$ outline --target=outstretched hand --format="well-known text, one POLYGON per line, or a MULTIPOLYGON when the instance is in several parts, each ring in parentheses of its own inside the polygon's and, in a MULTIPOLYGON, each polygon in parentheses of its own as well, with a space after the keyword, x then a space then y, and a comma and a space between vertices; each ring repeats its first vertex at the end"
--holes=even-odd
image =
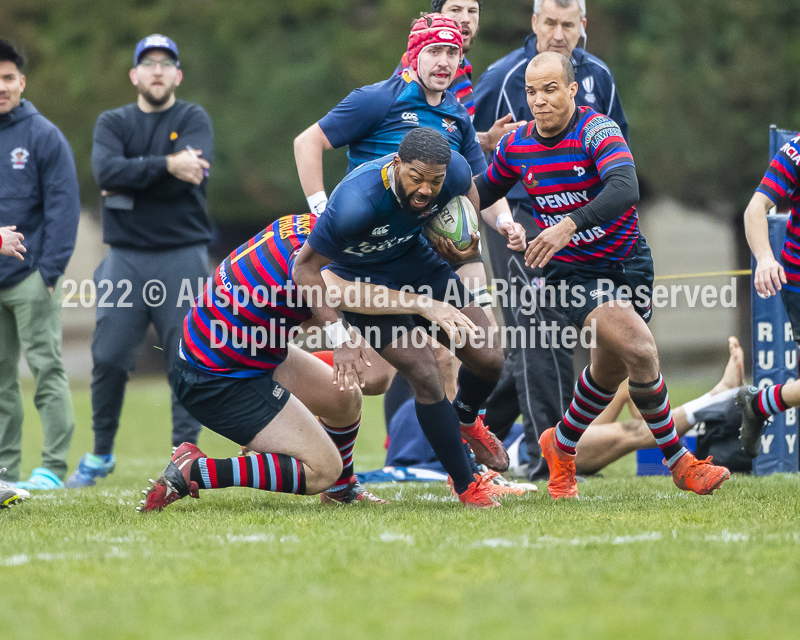
POLYGON ((340 391, 353 390, 357 387, 363 388, 366 383, 364 367, 372 367, 366 348, 359 342, 347 341, 334 349, 333 384, 339 385, 340 391))

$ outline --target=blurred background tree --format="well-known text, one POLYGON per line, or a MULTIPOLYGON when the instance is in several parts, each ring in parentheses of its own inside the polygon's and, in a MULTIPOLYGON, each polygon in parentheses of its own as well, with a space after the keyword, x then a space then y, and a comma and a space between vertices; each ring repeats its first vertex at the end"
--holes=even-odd
MULTIPOLYGON (((387 78, 403 53, 411 20, 429 6, 427 0, 95 0, 4 0, 0 5, 0 34, 22 46, 29 58, 27 97, 65 132, 75 151, 85 206, 96 211, 99 196, 90 168, 91 133, 99 112, 135 100, 127 75, 136 41, 153 32, 165 33, 178 42, 185 78, 178 97, 200 103, 210 112, 215 128, 217 156, 210 185, 211 211, 222 226, 260 226, 283 214, 300 212, 306 207, 294 166, 292 139, 355 88, 387 78)), ((605 60, 614 74, 630 124, 631 144, 648 195, 668 196, 727 218, 739 215, 767 166, 767 127, 773 122, 787 128, 800 128, 800 2, 796 0, 588 0, 588 49, 605 60)), ((477 45, 469 54, 477 79, 490 63, 519 46, 530 32, 531 0, 485 1, 477 45)), ((343 174, 346 162, 343 150, 326 156, 326 180, 329 191, 343 174)))

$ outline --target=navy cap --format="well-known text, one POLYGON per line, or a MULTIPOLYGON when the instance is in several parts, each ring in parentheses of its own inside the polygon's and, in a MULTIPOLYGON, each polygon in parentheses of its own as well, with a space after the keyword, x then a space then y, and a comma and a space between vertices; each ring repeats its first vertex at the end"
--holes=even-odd
POLYGON ((138 66, 143 55, 148 51, 154 49, 161 49, 169 52, 177 63, 178 59, 178 48, 174 41, 167 37, 160 34, 153 34, 143 39, 136 45, 134 57, 134 66, 138 66))

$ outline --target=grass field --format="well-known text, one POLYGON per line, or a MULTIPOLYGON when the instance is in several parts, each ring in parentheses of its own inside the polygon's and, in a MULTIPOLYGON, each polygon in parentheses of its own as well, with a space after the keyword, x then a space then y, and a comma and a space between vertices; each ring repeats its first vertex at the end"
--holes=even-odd
MULTIPOLYGON (((38 494, 22 506, 0 512, 0 638, 149 638, 488 638, 609 638, 760 639, 797 638, 800 633, 800 477, 783 475, 766 478, 735 477, 713 498, 680 493, 667 478, 635 479, 630 459, 619 462, 602 477, 581 484, 581 501, 554 503, 541 485, 539 496, 506 500, 503 508, 487 513, 466 512, 441 484, 375 485, 375 492, 395 501, 388 507, 321 508, 316 498, 279 496, 245 489, 204 492, 200 501, 185 499, 159 514, 139 515, 134 510, 141 488, 165 466, 169 453, 169 405, 165 381, 132 383, 117 447, 118 470, 96 489, 38 494)), ((365 423, 357 450, 359 468, 381 467, 383 432, 378 401, 365 404, 365 423)), ((90 447, 88 390, 74 389, 78 424, 71 465, 90 447)), ((36 465, 42 435, 27 388, 24 473, 36 465)), ((211 455, 234 455, 234 446, 205 431, 199 445, 211 455)), ((696 390, 672 388, 672 397, 681 402, 696 390)))

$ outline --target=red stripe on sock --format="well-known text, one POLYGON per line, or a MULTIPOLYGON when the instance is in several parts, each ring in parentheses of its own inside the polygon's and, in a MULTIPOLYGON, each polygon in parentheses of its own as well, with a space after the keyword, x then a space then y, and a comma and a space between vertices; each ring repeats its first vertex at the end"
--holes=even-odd
POLYGON ((247 478, 248 478, 247 464, 247 460, 249 456, 239 456, 237 460, 239 467, 239 486, 248 486, 247 478))
POLYGON ((215 462, 213 459, 207 458, 206 463, 208 474, 212 489, 219 487, 218 483, 215 462))
POLYGON ((782 384, 780 384, 775 386, 775 403, 781 412, 787 411, 788 405, 784 401, 781 395, 782 384))
POLYGON ((265 461, 261 455, 256 456, 258 466, 259 479, 258 480, 258 489, 265 490, 267 488, 265 467, 266 465, 265 461))

